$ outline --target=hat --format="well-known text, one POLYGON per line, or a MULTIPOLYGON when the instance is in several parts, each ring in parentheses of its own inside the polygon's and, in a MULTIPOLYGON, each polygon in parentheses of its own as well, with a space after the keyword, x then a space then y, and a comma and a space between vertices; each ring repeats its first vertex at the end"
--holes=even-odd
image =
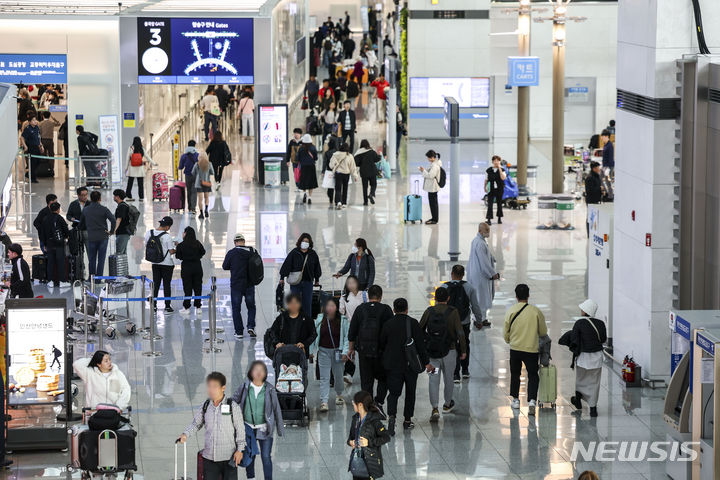
POLYGON ((173 224, 173 220, 171 217, 167 216, 165 216, 159 221, 159 225, 164 227, 165 226, 172 226, 173 224))
POLYGON ((22 255, 23 250, 21 245, 17 243, 13 243, 8 247, 8 251, 12 251, 19 255, 22 255))
POLYGON ((301 143, 313 143, 311 136, 308 134, 304 134, 301 138, 301 143))
POLYGON ((245 238, 243 234, 237 234, 234 236, 234 240, 235 242, 240 241, 245 241, 245 238))
POLYGON ((584 312, 590 317, 594 317, 597 311, 598 307, 597 303, 591 299, 587 299, 580 304, 579 303, 579 308, 584 312))

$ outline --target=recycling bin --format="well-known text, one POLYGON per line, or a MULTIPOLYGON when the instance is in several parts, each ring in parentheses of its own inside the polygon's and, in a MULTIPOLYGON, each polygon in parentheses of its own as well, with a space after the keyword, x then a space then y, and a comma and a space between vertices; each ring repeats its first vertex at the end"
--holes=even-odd
POLYGON ((271 188, 274 187, 279 187, 281 182, 281 164, 283 160, 283 157, 265 157, 262 159, 264 166, 264 179, 265 187, 271 188))
POLYGON ((570 195, 557 195, 555 198, 555 228, 566 230, 573 229, 573 222, 575 202, 574 197, 570 195))
POLYGON ((552 229, 555 225, 555 217, 556 201, 554 196, 546 195, 538 197, 538 229, 552 229))

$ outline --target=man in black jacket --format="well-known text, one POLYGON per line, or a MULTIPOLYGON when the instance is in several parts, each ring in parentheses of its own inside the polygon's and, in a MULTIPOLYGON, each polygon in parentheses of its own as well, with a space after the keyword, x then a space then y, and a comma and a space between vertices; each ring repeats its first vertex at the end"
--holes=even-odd
POLYGON ((42 225, 42 229, 47 258, 47 275, 48 281, 52 280, 54 287, 59 287, 61 282, 66 283, 65 252, 65 243, 69 233, 68 227, 65 221, 60 214, 60 204, 56 202, 49 205, 50 213, 44 219, 42 225))
POLYGON ((46 194, 46 207, 41 209, 33 222, 33 225, 37 231, 41 250, 44 254, 46 250, 45 245, 45 235, 43 232, 43 223, 45 219, 50 213, 50 205, 58 200, 56 194, 46 194))
POLYGON ((389 393, 388 398, 388 429, 391 435, 395 435, 395 427, 398 399, 405 385, 404 416, 403 429, 408 430, 414 427, 412 420, 414 413, 418 373, 410 369, 405 352, 405 347, 409 340, 408 333, 408 324, 410 329, 410 336, 416 347, 420 360, 428 372, 433 370, 426 352, 424 336, 417 320, 408 315, 408 301, 404 298, 396 298, 393 303, 394 316, 384 324, 380 337, 380 346, 383 353, 383 363, 386 373, 389 393))
POLYGON ((235 331, 235 338, 239 339, 243 338, 243 332, 244 328, 241 310, 243 299, 244 298, 248 314, 248 319, 247 326, 250 337, 256 337, 255 326, 256 309, 255 298, 255 286, 248 282, 248 267, 249 261, 252 255, 252 247, 246 246, 243 234, 236 234, 234 238, 234 243, 235 247, 227 252, 222 266, 223 270, 229 270, 231 273, 231 300, 232 314, 235 331))
POLYGON ((379 407, 383 405, 387 392, 385 371, 382 360, 382 352, 380 346, 380 334, 385 323, 393 317, 392 309, 387 305, 381 303, 382 297, 382 287, 373 284, 368 290, 368 297, 369 301, 358 306, 355 311, 351 320, 348 333, 349 347, 349 356, 352 360, 357 349, 362 390, 373 393, 375 380, 378 382, 375 400, 379 407))
POLYGON ((5 284, 10 287, 10 298, 33 298, 32 280, 29 266, 23 258, 22 254, 23 250, 21 244, 13 243, 8 249, 8 256, 12 264, 12 269, 9 282, 5 284))
MULTIPOLYGON (((585 181, 585 198, 586 204, 599 204, 602 197, 601 168, 600 163, 593 161, 591 164, 591 171, 585 181)), ((586 220, 586 230, 589 238, 589 220, 586 220)))
POLYGON ((356 128, 356 113, 350 109, 351 104, 349 100, 345 100, 343 105, 344 109, 338 114, 338 129, 341 133, 341 138, 342 142, 347 143, 350 147, 350 152, 354 152, 354 143, 356 128))

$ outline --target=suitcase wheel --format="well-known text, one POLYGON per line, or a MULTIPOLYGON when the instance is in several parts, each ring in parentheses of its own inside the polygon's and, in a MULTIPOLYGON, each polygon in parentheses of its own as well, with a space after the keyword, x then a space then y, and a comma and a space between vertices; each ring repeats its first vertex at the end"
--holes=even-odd
POLYGON ((78 395, 79 391, 77 384, 73 383, 71 385, 71 393, 73 397, 76 397, 78 395))
POLYGON ((133 323, 127 323, 126 326, 126 330, 128 334, 133 335, 136 333, 136 325, 133 323))
POLYGON ((105 329, 105 333, 107 337, 111 339, 115 339, 117 335, 116 329, 113 327, 108 327, 105 329))
POLYGON ((97 325, 93 323, 91 323, 88 328, 89 333, 96 333, 97 331, 97 325))
POLYGON ((556 403, 552 403, 551 405, 552 409, 555 409, 556 407, 556 403))

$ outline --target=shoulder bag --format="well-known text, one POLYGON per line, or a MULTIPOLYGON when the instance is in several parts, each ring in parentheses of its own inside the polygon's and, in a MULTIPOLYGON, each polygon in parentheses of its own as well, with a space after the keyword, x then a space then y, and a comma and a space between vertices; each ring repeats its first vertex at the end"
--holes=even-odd
POLYGON ((601 338, 601 337, 597 328, 589 317, 585 317, 586 319, 590 324, 595 331, 599 342, 602 343, 601 338))
POLYGON ((514 322, 516 319, 528 305, 527 302, 512 318, 509 326, 508 331, 510 331, 514 322))
POLYGON ((307 261, 309 255, 309 251, 305 258, 302 267, 300 271, 294 271, 289 274, 287 278, 289 285, 297 285, 301 283, 304 271, 307 261))
POLYGON ((406 318, 406 335, 405 354, 408 366, 412 372, 418 374, 422 372, 425 368, 422 364, 412 335, 410 319, 406 318))
POLYGON ((370 478, 362 447, 359 447, 360 430, 365 420, 360 421, 358 418, 358 421, 355 436, 355 446, 351 453, 349 468, 350 473, 355 477, 364 478, 370 478))

